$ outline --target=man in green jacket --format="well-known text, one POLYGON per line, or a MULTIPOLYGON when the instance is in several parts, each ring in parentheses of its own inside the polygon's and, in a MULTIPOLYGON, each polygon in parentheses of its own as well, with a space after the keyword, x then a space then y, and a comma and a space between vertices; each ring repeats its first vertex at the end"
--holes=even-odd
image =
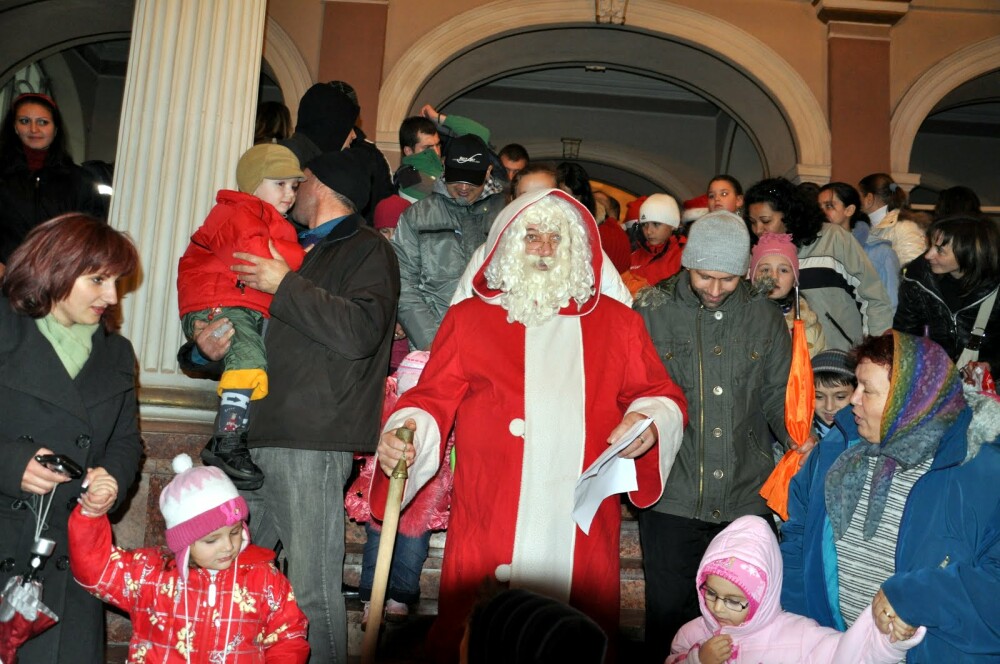
POLYGON ((650 661, 663 662, 675 633, 684 623, 700 615, 696 571, 709 542, 734 519, 746 515, 761 515, 773 523, 770 511, 758 492, 775 465, 771 435, 785 445, 784 401, 791 354, 790 336, 780 310, 743 280, 748 270, 750 239, 744 221, 732 213, 718 210, 693 223, 682 257, 683 270, 675 277, 638 293, 635 307, 645 321, 661 360, 676 383, 684 390, 689 406, 689 423, 660 501, 638 515, 645 573, 646 643, 650 661))

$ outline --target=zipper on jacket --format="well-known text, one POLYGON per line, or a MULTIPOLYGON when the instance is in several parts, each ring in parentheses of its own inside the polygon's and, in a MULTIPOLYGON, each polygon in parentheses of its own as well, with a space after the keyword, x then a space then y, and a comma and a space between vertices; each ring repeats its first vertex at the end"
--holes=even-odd
POLYGON ((703 359, 702 350, 701 325, 702 315, 705 309, 704 305, 700 305, 696 317, 696 328, 698 367, 699 405, 699 446, 698 475, 698 496, 694 518, 699 518, 703 504, 704 474, 705 436, 704 415, 705 411, 703 359))
POLYGON ((825 312, 825 316, 833 325, 844 338, 853 346, 854 344, 853 340, 850 338, 846 332, 831 315, 829 312, 825 312))

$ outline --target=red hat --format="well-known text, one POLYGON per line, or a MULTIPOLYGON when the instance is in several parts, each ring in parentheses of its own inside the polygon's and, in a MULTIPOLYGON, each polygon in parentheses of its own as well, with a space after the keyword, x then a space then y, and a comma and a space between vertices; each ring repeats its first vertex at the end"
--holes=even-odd
POLYGON ((399 217, 409 207, 410 202, 398 195, 392 195, 381 200, 376 206, 374 213, 374 228, 377 230, 385 228, 397 228, 399 217))
POLYGON ((647 200, 648 196, 644 196, 637 198, 627 204, 625 218, 623 222, 626 227, 630 227, 639 220, 641 207, 643 203, 647 200))
POLYGON ((703 195, 684 201, 683 205, 682 222, 689 223, 695 221, 709 212, 709 203, 707 195, 703 195))

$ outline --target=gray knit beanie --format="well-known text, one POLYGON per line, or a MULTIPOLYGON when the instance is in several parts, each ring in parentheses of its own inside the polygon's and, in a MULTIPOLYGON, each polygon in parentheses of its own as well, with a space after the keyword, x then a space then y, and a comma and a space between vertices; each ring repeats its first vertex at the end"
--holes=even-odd
POLYGON ((749 232, 744 221, 738 216, 727 211, 716 211, 703 216, 691 225, 686 245, 683 251, 681 262, 683 267, 691 269, 723 272, 732 275, 745 275, 748 269, 750 253, 750 243, 749 232))

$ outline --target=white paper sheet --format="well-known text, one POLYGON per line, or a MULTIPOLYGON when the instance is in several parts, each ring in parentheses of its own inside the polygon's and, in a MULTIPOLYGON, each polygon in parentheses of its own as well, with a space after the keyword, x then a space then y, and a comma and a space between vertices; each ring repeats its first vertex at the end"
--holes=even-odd
POLYGON ((590 527, 597 510, 604 499, 611 495, 636 490, 638 487, 634 460, 616 456, 641 435, 652 422, 652 418, 646 418, 632 426, 615 444, 611 446, 582 473, 575 486, 573 518, 583 532, 588 535, 590 527))

